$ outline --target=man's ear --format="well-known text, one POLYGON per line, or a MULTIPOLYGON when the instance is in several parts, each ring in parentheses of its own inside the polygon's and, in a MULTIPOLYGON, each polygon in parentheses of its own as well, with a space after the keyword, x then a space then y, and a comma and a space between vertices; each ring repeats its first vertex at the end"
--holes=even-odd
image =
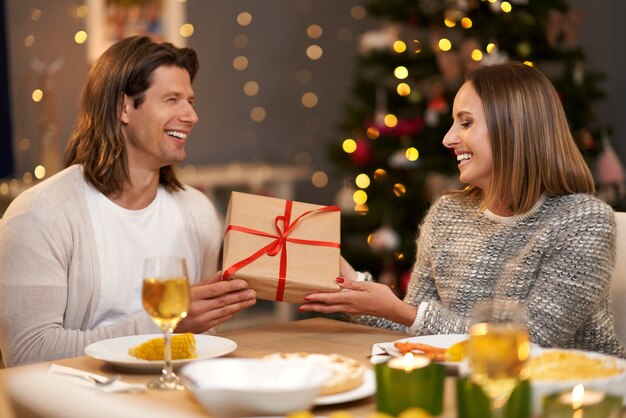
POLYGON ((120 104, 120 119, 123 124, 128 124, 130 120, 129 117, 129 111, 133 109, 134 108, 133 99, 125 94, 124 93, 120 104))

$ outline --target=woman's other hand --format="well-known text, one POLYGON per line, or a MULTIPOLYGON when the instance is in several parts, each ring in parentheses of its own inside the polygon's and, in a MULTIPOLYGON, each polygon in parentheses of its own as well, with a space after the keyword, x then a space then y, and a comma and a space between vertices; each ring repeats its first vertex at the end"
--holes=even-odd
MULTIPOLYGON (((341 312, 352 314, 369 315, 389 319, 395 322, 409 326, 413 325, 417 312, 417 308, 404 302, 397 297, 388 286, 374 282, 357 281, 343 277, 338 277, 337 282, 342 289, 338 292, 321 292, 309 294, 304 298, 307 302, 299 307, 300 312, 312 311, 329 314, 341 312)), ((356 278, 356 274, 346 261, 345 266, 349 266, 356 278)), ((342 273, 344 267, 342 263, 342 273)))

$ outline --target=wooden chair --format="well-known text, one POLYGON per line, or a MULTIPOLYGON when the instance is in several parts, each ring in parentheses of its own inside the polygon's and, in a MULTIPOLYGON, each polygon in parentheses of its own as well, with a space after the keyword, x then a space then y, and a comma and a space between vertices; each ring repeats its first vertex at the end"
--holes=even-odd
POLYGON ((611 281, 612 308, 614 316, 615 328, 618 336, 622 341, 626 343, 626 212, 615 212, 617 230, 616 239, 616 262, 611 281))

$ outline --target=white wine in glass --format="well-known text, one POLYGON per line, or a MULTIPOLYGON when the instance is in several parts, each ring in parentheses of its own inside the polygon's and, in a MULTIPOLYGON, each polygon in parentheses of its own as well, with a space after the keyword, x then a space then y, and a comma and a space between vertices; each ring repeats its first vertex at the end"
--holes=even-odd
POLYGON ((179 379, 172 370, 171 357, 171 334, 180 320, 186 317, 190 301, 190 292, 185 259, 181 257, 150 257, 145 260, 142 293, 142 301, 145 309, 164 333, 164 366, 161 377, 148 383, 148 387, 155 389, 175 390, 184 388, 179 379))
POLYGON ((509 301, 493 301, 477 303, 472 311, 471 318, 469 350, 469 360, 471 371, 470 377, 473 382, 481 387, 490 400, 490 405, 492 412, 492 417, 499 418, 503 416, 503 408, 521 379, 525 378, 525 367, 530 351, 530 346, 526 323, 522 308, 518 303, 509 301))

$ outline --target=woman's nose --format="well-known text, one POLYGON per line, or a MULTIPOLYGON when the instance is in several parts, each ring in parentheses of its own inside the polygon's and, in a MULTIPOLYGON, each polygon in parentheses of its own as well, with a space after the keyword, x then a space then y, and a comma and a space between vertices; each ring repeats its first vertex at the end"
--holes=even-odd
POLYGON ((443 145, 448 148, 452 148, 454 145, 459 143, 460 142, 458 137, 456 133, 453 128, 450 128, 450 129, 445 135, 442 141, 443 145))

